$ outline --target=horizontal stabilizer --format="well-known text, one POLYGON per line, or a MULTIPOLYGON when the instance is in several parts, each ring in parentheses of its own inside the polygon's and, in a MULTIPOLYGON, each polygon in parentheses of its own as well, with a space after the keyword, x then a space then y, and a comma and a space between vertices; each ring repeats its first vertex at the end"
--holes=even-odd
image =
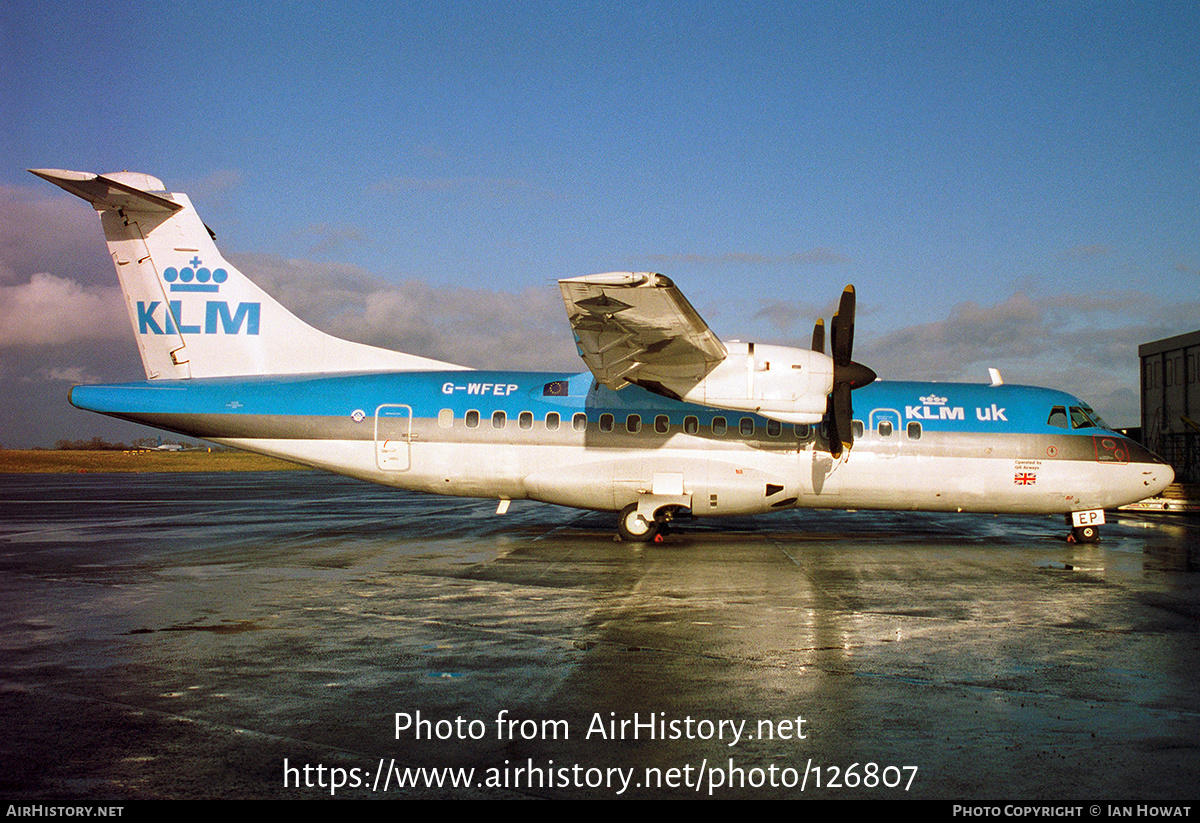
POLYGON ((184 207, 168 198, 161 181, 149 175, 138 173, 122 172, 104 175, 76 171, 52 169, 29 169, 32 173, 93 204, 97 210, 120 209, 142 212, 172 213, 180 210, 184 207), (158 190, 162 195, 150 193, 158 190))

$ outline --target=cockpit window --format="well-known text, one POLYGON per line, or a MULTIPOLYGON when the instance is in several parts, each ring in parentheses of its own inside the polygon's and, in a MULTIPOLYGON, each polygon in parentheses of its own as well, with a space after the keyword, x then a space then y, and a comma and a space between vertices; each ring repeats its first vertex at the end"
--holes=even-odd
POLYGON ((1061 406, 1053 406, 1048 419, 1048 424, 1054 426, 1066 429, 1109 428, 1096 412, 1087 406, 1080 405, 1067 407, 1061 406))
POLYGON ((1071 420, 1073 428, 1078 429, 1098 427, 1101 428, 1108 428, 1107 424, 1090 407, 1084 406, 1072 406, 1070 409, 1071 420))
POLYGON ((1108 429, 1112 428, 1090 407, 1085 405, 1080 408, 1094 423, 1098 427, 1108 429))
POLYGON ((1083 410, 1081 407, 1075 406, 1070 407, 1070 413, 1072 428, 1077 429, 1095 427, 1094 423, 1083 410))

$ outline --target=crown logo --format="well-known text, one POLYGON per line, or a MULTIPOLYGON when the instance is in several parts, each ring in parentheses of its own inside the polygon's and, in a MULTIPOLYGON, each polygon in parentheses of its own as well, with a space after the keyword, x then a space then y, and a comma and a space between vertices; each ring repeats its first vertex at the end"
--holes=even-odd
POLYGON ((198 255, 188 262, 188 266, 179 268, 169 267, 163 271, 163 280, 169 284, 171 292, 218 292, 221 283, 227 281, 228 273, 224 268, 218 268, 213 271, 201 266, 202 262, 198 255))
POLYGON ((920 402, 925 405, 938 406, 944 405, 947 401, 947 397, 940 397, 934 394, 933 394, 919 398, 920 402))

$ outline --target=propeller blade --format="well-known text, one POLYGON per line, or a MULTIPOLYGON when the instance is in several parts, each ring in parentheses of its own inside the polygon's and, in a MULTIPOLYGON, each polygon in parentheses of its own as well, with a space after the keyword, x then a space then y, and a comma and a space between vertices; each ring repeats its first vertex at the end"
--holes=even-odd
POLYGON ((826 431, 830 454, 835 459, 840 458, 843 452, 843 447, 842 440, 837 428, 837 416, 834 411, 834 403, 833 394, 831 393, 828 398, 826 416, 826 431))
MULTIPOLYGON (((833 316, 830 326, 831 349, 830 353, 833 361, 833 386, 827 406, 827 414, 830 454, 837 459, 852 446, 853 442, 851 390, 867 385, 878 377, 872 369, 852 360, 856 299, 854 287, 848 284, 841 295, 837 313, 833 316)), ((823 330, 818 320, 818 328, 814 330, 814 349, 816 349, 817 331, 821 330, 823 343, 823 330)))
POLYGON ((812 350, 823 354, 825 351, 825 325, 823 319, 819 318, 816 321, 813 332, 811 348, 812 350))
POLYGON ((855 311, 855 291, 852 285, 848 285, 843 292, 839 304, 838 312, 834 315, 832 323, 832 356, 836 367, 850 364, 853 344, 855 311))
MULTIPOLYGON (((847 450, 851 448, 853 443, 852 422, 851 387, 850 382, 837 382, 834 387, 832 398, 834 428, 840 445, 847 450)), ((835 457, 840 456, 840 452, 835 457)))

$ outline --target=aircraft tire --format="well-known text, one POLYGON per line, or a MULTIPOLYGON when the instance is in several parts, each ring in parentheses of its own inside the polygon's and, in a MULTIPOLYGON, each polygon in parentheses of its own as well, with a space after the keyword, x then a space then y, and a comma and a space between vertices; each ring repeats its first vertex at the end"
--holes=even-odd
POLYGON ((659 531, 659 524, 654 521, 649 521, 638 513, 636 503, 627 506, 620 512, 618 523, 618 532, 623 539, 630 542, 649 542, 653 540, 659 531))
POLYGON ((1080 526, 1072 529, 1072 535, 1077 543, 1094 543, 1099 542, 1099 529, 1095 526, 1080 526))

